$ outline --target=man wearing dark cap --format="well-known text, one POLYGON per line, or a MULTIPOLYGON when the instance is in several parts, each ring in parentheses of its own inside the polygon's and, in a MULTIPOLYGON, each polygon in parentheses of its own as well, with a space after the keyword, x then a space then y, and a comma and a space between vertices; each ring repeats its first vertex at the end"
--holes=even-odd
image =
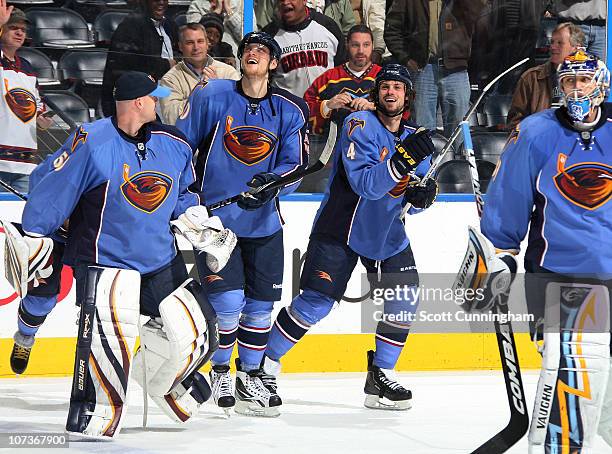
POLYGON ((102 93, 102 109, 105 116, 113 115, 115 106, 112 93, 115 82, 124 71, 142 71, 153 76, 155 80, 159 80, 175 63, 175 47, 178 42, 178 30, 175 22, 164 17, 168 6, 168 0, 143 0, 143 9, 130 14, 118 27, 112 38, 104 74, 102 93))
POLYGON ((211 393, 203 376, 196 372, 216 348, 215 315, 198 284, 189 279, 182 256, 177 253, 174 231, 180 231, 198 250, 208 253, 211 238, 218 244, 220 235, 231 241, 233 234, 225 229, 218 218, 209 218, 205 207, 200 206, 200 195, 187 190, 194 181, 191 146, 177 129, 154 122, 157 99, 169 95, 170 90, 155 83, 152 77, 140 72, 126 72, 118 79, 115 89, 116 115, 81 126, 65 144, 36 169, 33 176, 38 180, 25 206, 22 219, 26 245, 41 246, 70 217, 70 223, 63 261, 74 268, 76 283, 76 300, 80 313, 74 379, 66 428, 70 434, 108 439, 117 434, 121 427, 121 415, 125 413, 128 380, 133 363, 133 375, 163 411, 176 422, 184 422, 191 418, 211 393), (141 328, 141 349, 135 351, 139 313, 153 318, 141 328))
POLYGON ((210 13, 205 15, 200 19, 200 23, 205 27, 209 45, 209 55, 231 66, 235 67, 235 55, 232 47, 229 43, 222 41, 224 33, 224 27, 222 19, 220 15, 214 13, 210 13))
POLYGON ((29 62, 17 55, 18 49, 23 46, 26 36, 26 25, 29 21, 22 10, 0 4, 0 74, 0 125, 0 179, 21 192, 28 192, 28 176, 40 160, 36 153, 37 145, 37 126, 44 129, 49 126, 51 120, 41 115, 45 109, 38 92, 37 79, 29 62))

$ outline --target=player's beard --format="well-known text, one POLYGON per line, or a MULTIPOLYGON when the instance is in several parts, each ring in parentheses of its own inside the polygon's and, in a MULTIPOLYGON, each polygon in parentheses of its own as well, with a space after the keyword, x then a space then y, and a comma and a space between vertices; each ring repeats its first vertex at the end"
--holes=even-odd
POLYGON ((389 117, 394 117, 402 114, 404 110, 405 102, 404 102, 395 109, 391 110, 387 108, 387 107, 384 103, 380 103, 380 108, 379 110, 385 115, 389 117))

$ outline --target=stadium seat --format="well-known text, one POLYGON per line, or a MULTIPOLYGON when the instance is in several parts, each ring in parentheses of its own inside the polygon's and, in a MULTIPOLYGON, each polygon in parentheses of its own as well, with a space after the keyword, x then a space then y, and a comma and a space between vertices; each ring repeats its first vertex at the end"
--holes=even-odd
MULTIPOLYGON (((55 91, 46 91, 43 95, 43 99, 49 106, 53 110, 65 113, 73 122, 79 124, 91 121, 91 118, 89 108, 86 102, 79 96, 71 91, 63 90, 59 90, 55 91)), ((58 116, 55 116, 56 121, 61 124, 62 122, 58 116)))
POLYGON ((474 151, 476 158, 496 164, 498 159, 502 152, 507 140, 508 134, 505 132, 480 132, 472 134, 472 139, 474 151))
POLYGON ((488 128, 495 130, 505 130, 507 117, 511 105, 512 95, 507 95, 493 94, 486 98, 483 105, 479 123, 488 128))
MULTIPOLYGON (((444 136, 438 133, 433 133, 431 136, 433 142, 436 150, 431 160, 437 159, 436 158, 442 149, 446 144, 447 140, 444 136)), ((444 157, 442 163, 453 159, 454 155, 455 149, 453 145, 451 145, 450 148, 444 157)))
POLYGON ((104 70, 106 62, 107 54, 107 50, 89 50, 85 51, 69 51, 63 55, 58 64, 58 72, 62 81, 72 85, 79 82, 85 85, 90 85, 101 86, 102 84, 104 70))
POLYGON ((491 179, 497 165, 489 161, 481 160, 476 160, 477 168, 481 190, 482 194, 486 193, 491 179))
POLYGON ((35 49, 27 47, 22 47, 16 52, 19 56, 27 60, 32 66, 36 75, 39 86, 43 89, 47 87, 59 86, 60 82, 57 77, 51 59, 43 53, 35 49))
POLYGON ((22 9, 37 6, 53 5, 55 0, 9 0, 10 5, 14 5, 14 6, 22 9))
POLYGON ((109 47, 113 33, 129 13, 129 11, 123 10, 108 10, 99 14, 96 18, 93 25, 93 29, 97 46, 104 47, 109 47))
POLYGON ((28 27, 28 35, 32 40, 32 46, 54 49, 65 49, 86 48, 95 46, 91 37, 88 26, 84 18, 76 12, 65 8, 48 8, 31 8, 26 11, 26 15, 31 22, 28 27))
POLYGON ((464 160, 451 160, 442 164, 438 169, 436 173, 436 180, 438 184, 439 193, 469 193, 473 192, 471 183, 471 179, 468 162, 464 160))

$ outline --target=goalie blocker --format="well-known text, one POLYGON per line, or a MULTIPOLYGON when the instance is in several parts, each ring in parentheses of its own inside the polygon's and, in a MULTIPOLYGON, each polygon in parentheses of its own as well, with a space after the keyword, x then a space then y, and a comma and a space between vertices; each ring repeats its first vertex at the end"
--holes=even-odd
POLYGON ((179 271, 185 267, 182 260, 175 259, 168 266, 152 275, 140 275, 137 271, 93 266, 80 266, 75 271, 77 282, 77 304, 81 307, 73 383, 66 429, 70 434, 100 439, 110 439, 119 433, 127 409, 128 381, 131 374, 145 388, 164 412, 176 421, 182 422, 194 415, 199 407, 210 395, 210 389, 202 375, 196 371, 205 363, 217 347, 218 339, 215 314, 197 283, 189 279, 173 292, 168 288, 176 288, 176 281, 187 276, 179 271), (153 316, 143 328, 141 335, 143 347, 134 352, 140 311, 153 316), (159 303, 156 296, 172 292, 159 303), (150 311, 159 305, 158 316, 150 311))

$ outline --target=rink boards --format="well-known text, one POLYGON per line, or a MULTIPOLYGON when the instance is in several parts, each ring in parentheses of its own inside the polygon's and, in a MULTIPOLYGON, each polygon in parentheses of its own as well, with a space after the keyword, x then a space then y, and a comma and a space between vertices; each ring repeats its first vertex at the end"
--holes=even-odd
MULTIPOLYGON (((283 361, 283 372, 337 372, 364 371, 366 366, 365 352, 374 346, 374 335, 362 332, 362 305, 343 301, 291 351, 283 361)), ((422 213, 409 217, 407 227, 419 273, 456 273, 465 252, 467 241, 467 225, 478 225, 476 210, 471 197, 462 195, 441 195, 434 206, 422 213)), ((398 370, 460 370, 493 369, 499 367, 499 356, 494 334, 460 332, 434 333, 411 333, 398 366, 398 370)), ((76 311, 70 270, 65 270, 60 301, 39 332, 27 374, 34 375, 71 375, 76 332, 76 311)), ((305 252, 312 223, 321 198, 317 195, 296 194, 281 200, 281 210, 285 223, 285 275, 282 300, 276 309, 288 304, 297 291, 300 268, 300 258, 305 252)), ((17 299, 9 285, 0 277, 0 376, 12 375, 8 363, 13 334, 16 328, 17 299)), ((522 368, 539 368, 539 358, 526 333, 516 335, 522 368)), ((0 200, 1 217, 19 222, 23 202, 0 200)), ((363 292, 360 274, 363 270, 359 264, 345 295, 349 299, 359 297, 363 292)), ((193 256, 186 244, 180 243, 190 270, 193 263, 193 256)))

